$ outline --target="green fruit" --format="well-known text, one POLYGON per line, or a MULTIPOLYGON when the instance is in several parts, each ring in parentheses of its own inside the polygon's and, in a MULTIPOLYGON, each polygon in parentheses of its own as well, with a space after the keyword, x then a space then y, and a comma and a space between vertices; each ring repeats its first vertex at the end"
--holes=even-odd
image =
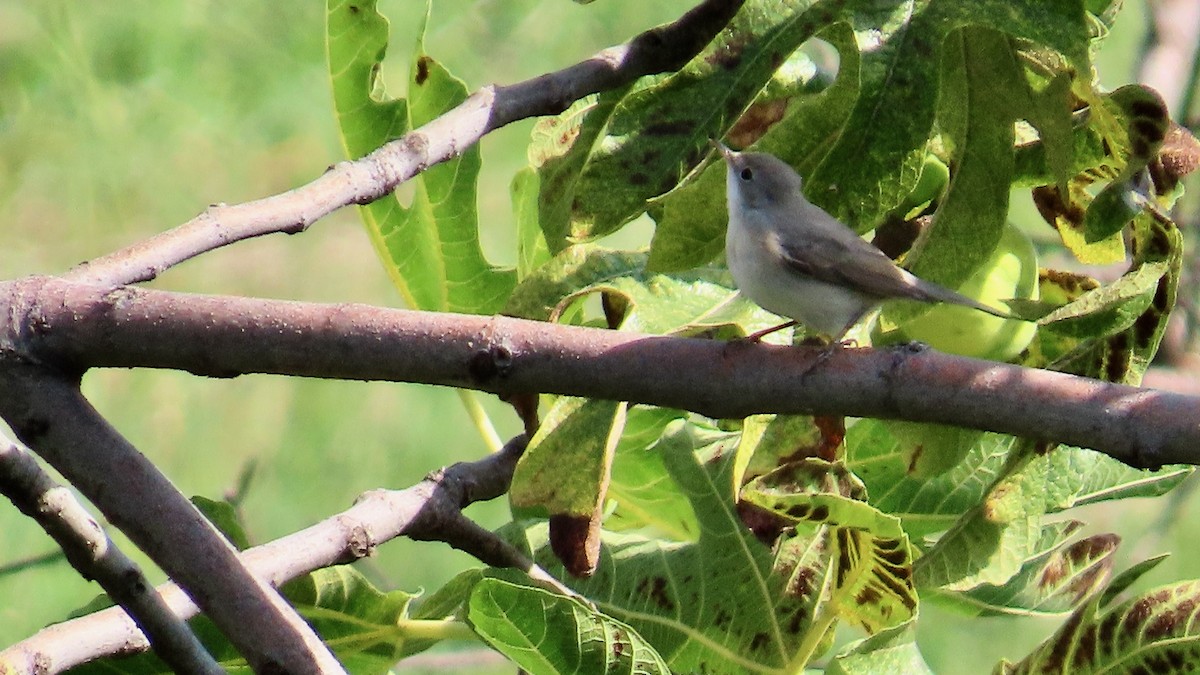
POLYGON ((982 437, 985 432, 944 425, 893 420, 888 423, 888 429, 897 442, 897 448, 903 456, 908 475, 915 478, 929 478, 944 474, 959 464, 982 437))
MULTIPOLYGON (((992 360, 1007 361, 1017 356, 1032 340, 1036 331, 1036 323, 1002 319, 971 308, 941 303, 918 317, 899 326, 899 338, 924 342, 939 351, 992 360)), ((992 255, 958 290, 961 294, 1001 310, 1007 306, 1001 301, 1015 298, 1033 300, 1038 298, 1038 270, 1035 250, 1029 238, 1017 228, 1009 224, 992 255)))
POLYGON ((934 155, 928 153, 925 158, 918 182, 912 191, 894 212, 907 218, 917 215, 927 207, 930 202, 941 197, 949 182, 950 175, 947 165, 934 155))

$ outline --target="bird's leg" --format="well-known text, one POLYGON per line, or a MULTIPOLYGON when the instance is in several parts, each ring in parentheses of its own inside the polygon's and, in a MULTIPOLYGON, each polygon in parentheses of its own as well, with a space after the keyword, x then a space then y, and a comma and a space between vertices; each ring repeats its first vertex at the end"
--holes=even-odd
POLYGON ((766 329, 758 331, 747 336, 743 339, 749 342, 755 343, 760 342, 762 338, 783 329, 798 325, 797 321, 794 320, 766 329))
POLYGON ((858 321, 862 318, 862 314, 860 313, 849 320, 836 335, 831 336, 831 347, 840 347, 857 348, 858 344, 857 340, 853 338, 847 340, 845 337, 858 321))
POLYGON ((846 345, 843 341, 836 339, 831 339, 817 354, 814 358, 812 363, 804 370, 804 374, 828 360, 831 357, 838 351, 846 345))
POLYGON ((824 347, 816 356, 811 364, 804 371, 805 374, 817 366, 825 362, 839 350, 845 348, 856 348, 859 346, 857 340, 853 338, 847 339, 845 336, 861 317, 861 315, 855 317, 845 325, 837 335, 830 336, 829 341, 824 347))

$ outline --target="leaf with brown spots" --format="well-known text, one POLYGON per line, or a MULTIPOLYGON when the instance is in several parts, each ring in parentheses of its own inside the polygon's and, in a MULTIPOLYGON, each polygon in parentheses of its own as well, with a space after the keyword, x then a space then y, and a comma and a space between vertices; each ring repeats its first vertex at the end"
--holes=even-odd
POLYGON ((752 481, 742 490, 743 499, 791 521, 797 528, 798 537, 819 531, 826 543, 833 580, 827 591, 829 607, 841 617, 872 633, 904 623, 916 615, 917 597, 912 578, 913 553, 898 518, 880 512, 864 501, 865 493, 860 482, 840 464, 808 459, 781 468, 752 481))
POLYGON ((744 419, 742 437, 739 447, 738 483, 743 484, 749 480, 770 472, 780 467, 811 457, 832 461, 836 459, 841 450, 845 433, 845 420, 841 417, 818 417, 799 415, 757 415, 744 419))
POLYGON ((1065 540, 1083 524, 1071 521, 1043 531, 1044 550, 1027 559, 1018 574, 1002 585, 983 584, 959 593, 931 590, 939 600, 971 615, 1059 615, 1069 613, 1102 591, 1111 578, 1115 552, 1120 540, 1116 535, 1100 534, 1069 544, 1065 540))
POLYGON ((516 466, 510 491, 510 499, 515 507, 546 509, 550 516, 551 547, 573 576, 589 576, 594 570, 599 556, 601 519, 610 479, 613 456, 626 420, 626 404, 615 402, 561 397, 553 405, 516 466))
MULTIPOLYGON (((649 451, 659 455, 670 478, 672 488, 688 499, 700 530, 697 541, 674 542, 642 532, 604 533, 599 566, 591 578, 572 581, 572 587, 593 601, 609 615, 626 622, 649 641, 675 672, 740 673, 785 670, 813 629, 814 610, 829 574, 828 555, 819 544, 789 548, 786 565, 743 526, 735 507, 733 435, 679 423, 670 424, 658 445, 649 451)), ((545 524, 525 527, 526 543, 539 563, 554 574, 563 572, 549 551, 545 524)))
POLYGON ((1131 194, 1139 190, 1137 178, 1157 156, 1166 136, 1170 121, 1166 106, 1157 92, 1143 85, 1126 85, 1107 95, 1102 101, 1107 115, 1097 115, 1100 120, 1114 119, 1107 127, 1111 133, 1107 136, 1114 163, 1121 170, 1106 187, 1090 202, 1084 220, 1084 239, 1090 243, 1103 240, 1120 231, 1142 208, 1136 199, 1131 198, 1131 194))
POLYGON ((806 10, 818 3, 772 0, 747 0, 730 24, 709 46, 682 69, 624 97, 613 110, 602 137, 589 147, 590 152, 573 185, 569 230, 576 239, 592 239, 611 233, 646 210, 646 201, 674 189, 709 153, 708 139, 721 137, 763 89, 786 57, 822 27, 818 14, 806 10))
POLYGON ((1200 630, 1200 582, 1188 581, 1151 590, 1101 614, 1098 598, 1084 605, 1054 634, 1018 663, 1005 665, 1004 672, 1009 675, 1068 672, 1073 673, 1193 673, 1200 669, 1200 650, 1197 646, 1200 630))

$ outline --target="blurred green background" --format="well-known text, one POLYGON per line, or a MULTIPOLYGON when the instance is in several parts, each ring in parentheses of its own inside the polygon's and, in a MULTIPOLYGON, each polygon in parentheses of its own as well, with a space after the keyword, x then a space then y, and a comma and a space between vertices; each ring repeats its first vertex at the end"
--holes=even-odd
MULTIPOLYGON (((341 157, 324 69, 322 2, 126 1, 118 3, 0 0, 0 278, 58 271, 184 222, 212 202, 239 202, 279 192, 309 181, 341 157)), ((453 391, 412 385, 345 383, 257 376, 215 381, 175 372, 100 371, 88 374, 84 390, 102 412, 187 493, 217 498, 235 486, 248 465, 257 466, 242 506, 252 538, 261 542, 301 528, 346 507, 365 489, 408 486, 440 466, 487 452, 453 391)), ((586 8, 565 0, 435 1, 426 48, 472 87, 524 79, 568 64, 679 14, 691 1, 604 0, 586 8)), ((156 288, 319 301, 399 305, 353 210, 346 209, 294 237, 274 236, 243 242, 182 265, 152 283, 156 288)), ((49 538, 6 503, 0 503, 0 566, 17 565, 0 573, 0 646, 9 645, 81 605, 98 592, 60 560, 30 567, 18 564, 55 549, 49 538)), ((938 673, 985 672, 1002 656, 1019 657, 1058 624, 1052 621, 997 619, 966 621, 923 607, 922 647, 938 673)), ((524 146, 533 123, 527 120, 485 138, 480 220, 490 259, 505 265, 513 262, 508 180, 525 161, 524 146)), ((363 565, 373 578, 391 588, 432 590, 474 560, 439 544, 394 541, 363 565)), ((1162 531, 1147 532, 1166 499, 1087 511, 1090 530, 1127 533, 1124 561, 1165 550, 1186 551, 1186 542, 1200 533, 1185 511, 1162 531)), ((1141 4, 1128 6, 1098 68, 1110 87, 1133 80, 1145 23, 1141 4)), ((387 75, 392 94, 400 95, 424 2, 397 0, 379 4, 394 26, 387 75)), ((1200 576, 1200 563, 1185 555, 1173 557, 1140 586, 1200 576)), ((505 439, 520 428, 506 407, 490 399, 485 402, 505 439)), ((475 505, 470 513, 492 527, 505 521, 504 504, 475 505)))

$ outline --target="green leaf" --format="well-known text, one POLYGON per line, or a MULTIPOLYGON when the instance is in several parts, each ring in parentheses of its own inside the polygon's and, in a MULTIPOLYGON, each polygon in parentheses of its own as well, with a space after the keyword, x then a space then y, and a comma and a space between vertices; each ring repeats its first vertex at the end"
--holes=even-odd
POLYGON ((852 17, 861 58, 859 72, 859 95, 843 129, 817 168, 808 175, 804 191, 812 201, 860 232, 874 227, 885 214, 895 209, 917 184, 933 122, 938 90, 938 67, 944 35, 925 2, 883 4, 875 13, 852 17))
MULTIPOLYGON (((1010 185, 1014 171, 1013 149, 1016 112, 1012 103, 1013 92, 1023 89, 1024 81, 1008 39, 1000 32, 979 28, 966 28, 947 39, 939 122, 945 137, 954 147, 951 162, 954 167, 948 189, 936 212, 927 244, 918 251, 915 263, 909 265, 911 271, 922 278, 953 288, 961 286, 988 260, 1003 235, 1006 226, 1010 185)), ((904 313, 919 313, 923 308, 905 304, 888 309, 889 320, 900 324, 904 313)))
MULTIPOLYGON (((399 591, 379 592, 360 573, 348 566, 339 566, 316 571, 286 584, 282 590, 285 596, 317 632, 348 672, 366 675, 388 673, 399 658, 429 645, 431 636, 471 639, 471 630, 457 622, 413 622, 408 619, 408 612, 413 595, 399 591)), ((225 671, 249 675, 252 671, 238 652, 203 614, 189 621, 189 626, 225 671)), ((171 670, 150 651, 130 657, 93 661, 70 672, 84 674, 105 673, 170 674, 171 670)))
POLYGON ((610 280, 639 273, 644 266, 645 256, 639 253, 609 250, 594 246, 578 245, 565 249, 537 269, 517 286, 509 298, 503 313, 507 315, 543 321, 552 319, 562 313, 564 301, 576 298, 586 289, 597 287, 610 280))
POLYGON ((588 673, 640 673, 669 675, 670 669, 649 643, 633 628, 600 612, 578 599, 557 595, 543 589, 512 583, 498 578, 486 578, 476 584, 469 601, 468 620, 479 635, 496 649, 514 661, 519 667, 533 675, 588 673))
POLYGON ((750 482, 742 492, 743 499, 799 526, 829 528, 835 582, 830 591, 830 606, 842 617, 872 634, 903 623, 916 616, 917 596, 912 581, 913 554, 898 518, 880 512, 865 501, 865 490, 859 481, 840 464, 810 458, 780 468, 750 482))
POLYGON ((1060 335, 1079 339, 1104 337, 1124 330, 1130 326, 1145 312, 1152 302, 1160 280, 1167 271, 1167 263, 1150 263, 1134 269, 1113 283, 1087 293, 1071 303, 1049 314, 1039 322, 1044 330, 1051 331, 1060 335))
POLYGON ((1170 467, 1155 471, 1136 469, 1110 457, 1094 451, 1070 446, 1059 446, 1046 455, 1037 457, 1023 469, 1029 480, 1042 481, 1046 486, 1045 496, 1047 513, 1054 513, 1074 507, 1122 499, 1160 496, 1172 490, 1193 471, 1193 467, 1170 467))
POLYGON ((1132 183, 1127 181, 1109 183, 1089 204, 1085 216, 1083 233, 1085 242, 1091 244, 1107 240, 1120 232, 1141 210, 1140 205, 1133 199, 1134 187, 1132 183))
MULTIPOLYGON (((1061 123, 1054 120, 1041 122, 1042 126, 1054 129, 1056 133, 1048 138, 1019 144, 1015 150, 1015 169, 1013 187, 1027 187, 1056 185, 1061 178, 1059 171, 1066 175, 1069 183, 1071 178, 1086 171, 1105 165, 1108 160, 1102 136, 1094 126, 1083 124, 1076 125, 1071 117, 1070 137, 1060 143, 1070 143, 1070 150, 1056 149, 1049 141, 1065 131, 1060 129, 1061 123), (1070 163, 1065 170, 1057 168, 1062 159, 1055 159, 1058 154, 1070 156, 1070 163)), ((1050 117, 1061 111, 1050 107, 1058 103, 1050 96, 1055 93, 1049 89, 1044 92, 1034 92, 1029 116, 1050 117)), ((1082 224, 1081 220, 1075 227, 1081 230, 1082 224)), ((1069 115, 1070 107, 1065 105, 1065 110, 1069 115)))
POLYGON ((889 424, 889 430, 899 443, 900 449, 908 458, 909 473, 916 478, 926 478, 941 475, 957 466, 980 440, 984 432, 947 425, 894 421, 889 424))
POLYGON ((1112 573, 1114 561, 1113 556, 1120 541, 1115 535, 1096 535, 1068 545, 1065 538, 1079 528, 1080 523, 1070 522, 1044 528, 1041 548, 1045 549, 1029 557, 1016 575, 1002 585, 982 584, 959 594, 931 589, 926 595, 949 604, 961 611, 975 616, 1010 615, 1056 615, 1068 613, 1103 590, 1112 573))
MULTIPOLYGON (((967 590, 983 584, 998 585, 1008 583, 1018 572, 1021 566, 1031 553, 1035 552, 1041 533, 1040 523, 1042 514, 1035 508, 1020 516, 996 520, 981 506, 967 513, 918 560, 914 570, 915 583, 921 588, 942 588, 948 590, 967 590)), ((1020 495, 1000 506, 1017 509, 1027 506, 1022 500, 1026 496, 1020 495)))
MULTIPOLYGON (((653 200, 651 211, 657 223, 647 267, 658 272, 686 269, 708 262, 723 251, 727 218, 724 162, 714 161, 704 167, 698 178, 684 183, 674 190, 653 200)), ((755 146, 755 150, 772 153, 795 167, 804 175, 820 158, 841 129, 858 93, 858 71, 859 53, 849 26, 834 24, 819 35, 838 49, 840 60, 838 74, 834 83, 818 94, 800 97, 791 104, 784 119, 770 128, 755 146)))
POLYGON ((644 211, 647 200, 672 190, 708 152, 708 141, 723 134, 768 82, 779 65, 821 26, 822 11, 806 12, 814 1, 748 0, 716 39, 681 70, 644 89, 631 92, 619 102, 582 170, 571 201, 570 231, 576 238, 594 238, 608 234, 644 211))
MULTIPOLYGON (((968 4, 940 2, 866 3, 851 6, 849 13, 861 53, 859 96, 841 134, 817 169, 809 177, 805 192, 813 201, 860 231, 872 228, 910 194, 917 183, 934 120, 939 91, 939 71, 947 36, 965 26, 981 26, 1029 39, 1059 50, 1080 65, 1088 59, 1078 37, 1084 30, 1082 12, 1074 3, 1006 2, 995 0, 968 4)), ((1001 95, 1006 81, 994 83, 995 94, 1001 95)))
POLYGON ((1042 83, 1029 82, 1030 92, 1026 118, 1038 130, 1040 147, 1043 152, 1045 166, 1051 178, 1050 182, 1056 185, 1061 192, 1066 192, 1069 179, 1079 171, 1074 168, 1077 161, 1071 102, 1071 77, 1069 72, 1057 71, 1042 83))
POLYGON ((1134 583, 1169 557, 1168 553, 1159 555, 1137 563, 1116 575, 1104 590, 1099 602, 1099 607, 1105 607, 1134 583))
POLYGON ((624 427, 626 406, 618 402, 560 397, 548 413, 518 463, 509 493, 513 505, 520 508, 538 507, 546 509, 550 514, 590 517, 601 507, 608 484, 612 459, 616 444, 624 427))
POLYGON ((621 296, 627 309, 619 327, 623 330, 652 334, 695 333, 731 324, 741 325, 744 331, 778 324, 777 318, 754 306, 741 305, 740 310, 729 315, 718 313, 731 302, 732 291, 723 283, 724 279, 706 270, 698 270, 690 274, 664 275, 647 274, 639 270, 639 274, 614 278, 584 291, 589 292, 601 291, 621 296))
POLYGON ((864 483, 875 507, 899 517, 910 536, 919 540, 923 536, 946 530, 961 516, 981 501, 986 490, 999 476, 1013 443, 1013 438, 995 434, 987 434, 976 440, 963 460, 944 473, 934 476, 915 475, 912 461, 913 449, 894 434, 890 422, 877 420, 860 420, 847 430, 846 445, 846 464, 864 483))
POLYGON ((1123 0, 1086 0, 1085 7, 1093 19, 1099 23, 1098 31, 1093 37, 1098 41, 1102 41, 1107 35, 1114 23, 1117 15, 1123 4, 1123 0))
POLYGON ((550 259, 550 252, 538 219, 538 202, 540 178, 534 169, 527 167, 518 172, 514 177, 510 188, 518 236, 518 255, 517 272, 519 281, 525 279, 550 259))
POLYGON ((725 229, 728 221, 725 194, 725 168, 722 162, 709 162, 695 179, 681 184, 674 190, 655 198, 650 208, 656 224, 647 265, 649 269, 666 272, 688 269, 706 263, 723 254, 725 243, 725 229))
POLYGON ((922 588, 941 588, 949 590, 967 590, 982 584, 1004 584, 1017 574, 1022 565, 1044 547, 1045 538, 1041 520, 1047 509, 1047 492, 1051 489, 1044 478, 1025 471, 1036 455, 1030 453, 1031 442, 1022 441, 1013 445, 1013 449, 997 470, 996 478, 984 489, 977 502, 969 509, 918 559, 914 569, 915 582, 922 588))
POLYGON ((917 621, 915 617, 909 621, 866 638, 849 644, 831 661, 825 672, 829 675, 878 675, 886 673, 903 673, 907 675, 934 675, 923 658, 917 644, 917 621))
POLYGON ((682 411, 642 406, 635 406, 628 411, 624 432, 616 449, 608 495, 615 504, 613 512, 604 522, 605 529, 615 532, 638 530, 655 533, 672 541, 694 541, 698 539, 700 528, 691 505, 683 494, 674 488, 658 446, 659 440, 668 424, 683 417, 682 411))
MULTIPOLYGON (((1084 47, 1087 29, 1080 3, 1008 2, 993 0, 966 5, 942 2, 850 2, 826 11, 817 28, 838 47, 842 63, 836 84, 820 96, 798 103, 824 103, 788 115, 801 124, 785 131, 786 120, 772 128, 755 149, 773 152, 795 167, 806 179, 805 195, 854 228, 868 230, 909 195, 919 180, 935 115, 944 40, 955 31, 966 26, 983 26, 1059 50, 1078 70, 1091 68, 1084 47), (853 37, 847 34, 841 20, 853 27, 853 37), (808 136, 793 129, 811 128, 808 136)), ((654 210, 660 226, 652 250, 653 269, 676 269, 706 261, 719 252, 725 221, 719 205, 722 168, 708 167, 695 182, 665 196, 654 210)), ((980 157, 1005 133, 1011 140, 1013 115, 1010 105, 993 105, 1027 95, 1025 80, 1012 77, 1012 56, 994 61, 989 46, 974 61, 979 78, 1005 74, 1001 80, 976 79, 973 89, 979 104, 971 141, 984 132, 983 143, 975 147, 980 157), (1009 69, 1000 74, 994 70, 1001 65, 1009 69)), ((969 257, 935 254, 924 265, 949 266, 946 278, 952 283, 967 278, 972 263, 986 258, 995 241, 983 236, 979 245, 966 238, 951 235, 943 246, 967 250, 969 257)), ((975 212, 1002 222, 1005 210, 988 207, 1006 204, 1011 162, 997 166, 1002 179, 989 182, 985 173, 993 167, 981 161, 978 184, 991 196, 960 217, 965 224, 975 212)), ((1056 126, 1050 136, 1056 153, 1062 148, 1056 126)))
POLYGON ((1200 608, 1200 582, 1189 581, 1154 589, 1102 614, 1097 614, 1095 601, 1084 606, 1053 635, 1020 662, 1006 665, 1003 672, 1014 675, 1029 673, 1062 672, 1068 666, 1071 673, 1152 672, 1193 672, 1200 668, 1200 648, 1196 647, 1200 627, 1196 616, 1200 608))
MULTIPOLYGON (((1043 551, 1044 529, 1041 523, 1043 516, 1081 505, 1134 496, 1150 496, 1164 494, 1190 472, 1173 468, 1155 472, 1133 469, 1103 454, 1069 447, 1058 447, 1047 453, 1026 454, 1026 449, 964 480, 981 481, 976 489, 982 490, 975 502, 917 563, 915 574, 921 588, 940 587, 963 590, 982 584, 1006 584, 1030 558, 1043 551)), ((979 460, 974 450, 950 476, 968 469, 979 460)), ((937 490, 925 497, 937 499, 937 490)))
POLYGON ((250 541, 240 514, 235 506, 224 500, 212 500, 202 496, 193 496, 190 501, 230 542, 237 550, 241 551, 250 547, 250 541))
MULTIPOLYGON (((1062 239, 1063 243, 1081 263, 1092 265, 1105 265, 1123 262, 1128 258, 1124 240, 1119 231, 1106 239, 1088 242, 1084 232, 1084 223, 1081 216, 1077 221, 1067 216, 1057 216, 1054 223, 1062 239)), ((1076 188, 1073 183, 1071 192, 1073 201, 1077 203, 1089 203, 1091 199, 1084 199, 1085 191, 1081 188, 1076 188)), ((1073 209, 1068 216, 1076 216, 1079 212, 1073 209)))
MULTIPOLYGON (((480 159, 478 145, 472 145, 455 158, 429 168, 413 180, 415 192, 407 208, 392 194, 359 209, 372 241, 391 278, 410 307, 418 309, 493 314, 501 307, 516 282, 516 271, 494 267, 485 260, 479 241, 476 196, 480 159)), ((423 50, 423 39, 418 42, 408 85, 409 100, 387 98, 382 85, 382 62, 388 43, 388 21, 376 11, 376 0, 327 0, 327 53, 339 129, 348 158, 358 158, 443 114, 466 99, 466 86, 423 50)))
POLYGON ((565 249, 527 278, 516 288, 505 310, 505 314, 543 320, 565 315, 571 307, 590 294, 601 292, 610 303, 607 323, 619 325, 623 330, 663 334, 709 332, 726 327, 739 326, 742 334, 777 324, 778 318, 750 303, 733 299, 734 292, 728 287, 728 275, 724 270, 703 269, 677 274, 656 274, 645 271, 645 254, 608 250, 592 245, 577 245, 565 249))
POLYGON ((572 213, 574 199, 580 177, 595 146, 621 99, 635 87, 648 87, 651 80, 580 99, 558 116, 542 119, 534 126, 529 152, 531 167, 536 170, 539 180, 538 219, 550 252, 557 253, 573 243, 578 243, 588 238, 587 223, 576 222, 572 213))
POLYGON ((422 634, 409 634, 405 626, 411 601, 414 596, 398 591, 380 592, 358 572, 347 565, 319 570, 288 583, 283 590, 285 595, 319 634, 350 673, 386 673, 406 651, 405 642, 409 637, 420 638, 422 634))
MULTIPOLYGON (((860 420, 848 428, 846 438, 846 465, 864 483, 875 507, 900 518, 907 533, 919 542, 924 537, 948 530, 958 519, 982 502, 990 487, 1000 478, 1017 440, 1000 434, 985 434, 978 438, 964 458, 945 473, 922 477, 914 472, 911 446, 901 440, 904 432, 895 434, 892 421, 860 420)), ((1037 494, 1046 513, 1055 513, 1072 507, 1125 498, 1158 496, 1171 490, 1191 472, 1189 468, 1173 467, 1156 472, 1134 469, 1101 453, 1068 446, 1059 446, 1049 453, 1036 455, 1018 469, 1022 479, 1038 487, 1030 488, 1037 494)))
MULTIPOLYGON (((767 671, 787 667, 812 629, 816 605, 828 574, 825 547, 817 541, 802 550, 793 548, 785 560, 774 561, 771 552, 748 532, 739 517, 734 503, 733 460, 736 435, 704 431, 676 421, 656 446, 677 490, 688 499, 701 529, 696 542, 671 542, 638 533, 605 533, 599 568, 591 578, 572 581, 573 588, 595 602, 604 613, 630 623, 663 657, 674 672, 742 673, 767 671)), ((531 526, 525 534, 538 562, 552 572, 562 569, 550 555, 544 526, 531 526)))
MULTIPOLYGON (((470 594, 475 585, 484 576, 484 568, 475 568, 462 571, 448 582, 427 597, 421 599, 415 611, 412 612, 410 626, 422 621, 431 622, 447 622, 461 620, 470 594)), ((442 637, 434 635, 426 639, 414 635, 405 639, 400 649, 399 658, 405 658, 430 648, 442 641, 442 637)))

